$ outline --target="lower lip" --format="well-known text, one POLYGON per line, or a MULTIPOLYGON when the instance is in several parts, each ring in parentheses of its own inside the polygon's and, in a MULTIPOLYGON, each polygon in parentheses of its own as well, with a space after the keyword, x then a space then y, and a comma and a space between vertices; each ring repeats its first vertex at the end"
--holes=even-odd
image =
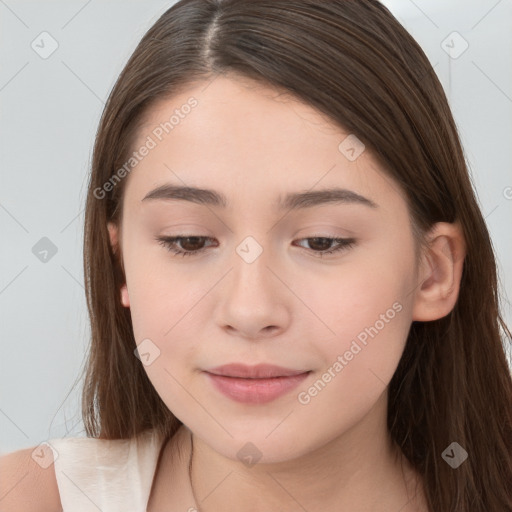
POLYGON ((206 372, 212 383, 221 393, 237 402, 245 403, 260 404, 267 403, 281 396, 295 388, 308 376, 310 372, 286 377, 281 377, 253 379, 229 377, 217 375, 206 372))

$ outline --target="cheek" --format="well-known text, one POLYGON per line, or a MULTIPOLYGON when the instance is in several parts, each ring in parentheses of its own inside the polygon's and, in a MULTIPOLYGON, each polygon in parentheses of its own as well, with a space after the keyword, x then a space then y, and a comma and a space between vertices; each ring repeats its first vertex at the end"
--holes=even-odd
POLYGON ((127 283, 130 300, 130 308, 134 332, 137 343, 144 338, 155 338, 165 342, 172 337, 175 332, 180 330, 183 324, 189 322, 196 303, 208 292, 208 280, 194 278, 190 271, 185 271, 183 265, 169 263, 173 255, 168 255, 166 249, 155 243, 147 241, 137 244, 135 237, 126 240, 126 253, 125 264, 127 283))
POLYGON ((136 271, 132 274, 133 282, 128 284, 130 292, 130 307, 133 327, 136 343, 150 353, 150 364, 144 364, 144 369, 156 391, 166 405, 180 420, 185 421, 180 412, 191 410, 191 395, 187 390, 193 389, 195 374, 191 371, 197 358, 197 350, 201 340, 191 333, 191 326, 199 326, 205 320, 200 318, 200 301, 207 291, 198 283, 192 285, 190 279, 176 273, 166 276, 159 268, 154 268, 138 275, 136 271))
POLYGON ((316 339, 324 341, 314 347, 325 365, 325 369, 336 375, 329 387, 342 393, 348 401, 361 399, 383 391, 391 379, 404 349, 411 322, 412 297, 410 293, 410 262, 406 256, 375 251, 375 258, 360 258, 357 263, 340 269, 339 278, 327 280, 320 286, 309 282, 309 289, 302 288, 301 294, 308 297, 308 306, 322 322, 315 320, 319 327, 314 329, 324 334, 316 339))
POLYGON ((189 389, 189 379, 193 376, 190 371, 196 359, 196 352, 201 340, 191 332, 191 326, 201 326, 204 322, 204 313, 201 300, 206 295, 211 284, 208 279, 193 279, 191 274, 182 270, 179 265, 169 265, 164 248, 139 248, 133 247, 125 263, 126 274, 130 300, 130 311, 136 345, 143 347, 145 352, 150 354, 151 364, 145 364, 144 368, 155 388, 170 408, 185 406, 190 397, 182 388, 189 389))
POLYGON ((386 390, 402 355, 410 324, 410 306, 404 302, 405 297, 395 279, 373 276, 366 274, 365 278, 347 278, 343 289, 327 291, 326 309, 322 318, 337 334, 315 347, 325 366, 317 369, 315 377, 299 390, 297 394, 298 412, 312 431, 324 432, 327 437, 349 429, 365 416, 386 390))

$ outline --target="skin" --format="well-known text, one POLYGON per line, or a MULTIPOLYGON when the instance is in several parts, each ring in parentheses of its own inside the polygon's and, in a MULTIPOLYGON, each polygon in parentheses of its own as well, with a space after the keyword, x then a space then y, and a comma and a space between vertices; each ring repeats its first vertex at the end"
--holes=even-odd
POLYGON ((457 300, 465 248, 459 225, 439 222, 429 234, 430 247, 417 262, 406 198, 394 180, 384 174, 367 150, 352 162, 337 147, 349 134, 309 106, 271 88, 235 76, 221 75, 210 83, 196 83, 183 92, 152 107, 135 145, 137 149, 160 123, 193 96, 199 104, 139 162, 127 178, 121 226, 108 225, 112 246, 122 254, 127 281, 120 291, 121 304, 130 308, 136 342, 149 338, 161 354, 144 369, 165 404, 185 425, 166 447, 154 481, 149 510, 185 510, 198 504, 201 511, 292 511, 427 510, 417 477, 391 441, 386 425, 388 386, 399 362, 412 321, 431 321, 449 314, 457 300), (267 404, 240 404, 219 393, 201 370, 232 362, 269 363, 312 372, 299 387, 267 404), (345 187, 377 203, 378 209, 358 204, 326 204, 296 211, 274 211, 273 202, 287 193, 332 187, 345 187), (350 361, 306 405, 298 401, 298 394, 311 388, 366 327, 373 326, 396 302, 402 307, 350 361), (165 183, 211 188, 224 194, 230 205, 226 208, 175 200, 142 200, 149 191, 165 183), (183 257, 170 253, 154 237, 183 235, 212 237, 211 241, 180 246, 190 250, 206 247, 201 254, 183 257), (337 244, 314 245, 313 236, 356 238, 355 245, 320 259, 318 253, 337 244), (264 251, 249 265, 235 250, 247 236, 252 236, 264 251), (261 459, 249 468, 236 454, 249 441, 260 451, 261 459), (190 432, 194 435, 193 486, 200 503, 194 504, 187 476, 190 432))

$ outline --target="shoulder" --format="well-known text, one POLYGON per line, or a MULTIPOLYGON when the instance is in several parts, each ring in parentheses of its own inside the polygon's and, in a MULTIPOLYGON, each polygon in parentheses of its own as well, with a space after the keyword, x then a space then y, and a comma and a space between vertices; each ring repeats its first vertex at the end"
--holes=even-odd
POLYGON ((3 512, 61 512, 62 508, 53 461, 53 451, 45 444, 0 455, 0 507, 3 512))
POLYGON ((122 439, 107 439, 80 437, 54 438, 40 445, 0 456, 0 512, 60 512, 64 509, 69 510, 88 510, 91 502, 101 504, 107 508, 114 504, 119 506, 122 501, 127 510, 143 510, 146 494, 149 492, 162 438, 157 432, 148 431, 134 438, 122 439))

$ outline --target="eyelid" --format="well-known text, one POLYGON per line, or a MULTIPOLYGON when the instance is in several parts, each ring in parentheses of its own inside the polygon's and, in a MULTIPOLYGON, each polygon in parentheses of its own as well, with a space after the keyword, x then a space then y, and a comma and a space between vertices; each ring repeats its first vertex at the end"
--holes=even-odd
MULTIPOLYGON (((334 248, 317 251, 299 246, 314 257, 321 258, 330 254, 341 253, 357 244, 358 240, 353 237, 344 238, 333 236, 317 235, 295 238, 294 241, 298 241, 318 239, 323 239, 328 240, 332 243, 336 244, 334 248)), ((188 251, 181 249, 176 249, 176 245, 178 241, 191 238, 198 239, 203 239, 207 241, 215 240, 214 238, 195 234, 179 234, 179 235, 155 237, 155 239, 170 252, 174 253, 177 256, 197 256, 205 252, 210 246, 203 247, 197 250, 188 251)))

